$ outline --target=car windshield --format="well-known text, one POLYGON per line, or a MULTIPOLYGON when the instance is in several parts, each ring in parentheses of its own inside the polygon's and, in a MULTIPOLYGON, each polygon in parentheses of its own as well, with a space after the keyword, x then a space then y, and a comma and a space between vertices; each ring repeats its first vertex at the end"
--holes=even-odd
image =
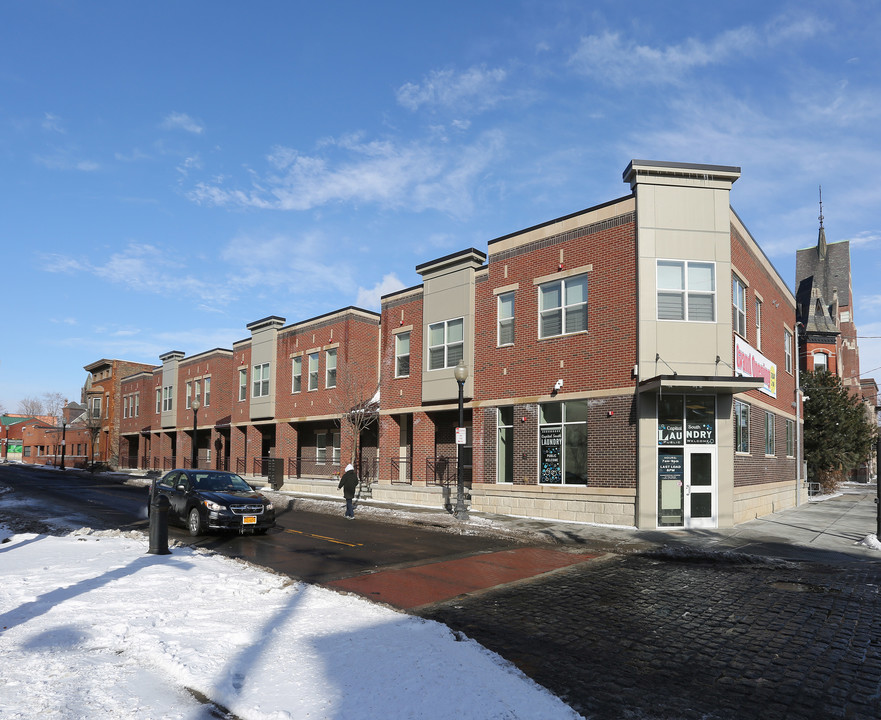
POLYGON ((194 489, 199 490, 222 492, 223 491, 251 491, 250 486, 240 476, 233 474, 219 473, 195 474, 194 483, 194 489))

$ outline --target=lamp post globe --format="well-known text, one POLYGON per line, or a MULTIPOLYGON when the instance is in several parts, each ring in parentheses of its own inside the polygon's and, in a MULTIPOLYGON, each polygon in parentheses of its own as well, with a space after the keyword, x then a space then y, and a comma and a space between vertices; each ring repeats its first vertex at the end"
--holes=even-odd
POLYGON ((197 420, 198 410, 200 409, 201 405, 199 398, 195 397, 191 403, 191 407, 193 411, 193 428, 191 465, 193 469, 197 469, 198 456, 197 453, 197 420))
MULTIPOLYGON (((465 501, 462 459, 462 446, 457 440, 457 495, 455 509, 455 516, 459 519, 464 520, 468 520, 468 513, 465 501)), ((468 368, 461 359, 454 370, 454 376, 458 385, 458 401, 459 417, 458 428, 464 428, 464 412, 463 401, 464 385, 468 376, 468 368)))

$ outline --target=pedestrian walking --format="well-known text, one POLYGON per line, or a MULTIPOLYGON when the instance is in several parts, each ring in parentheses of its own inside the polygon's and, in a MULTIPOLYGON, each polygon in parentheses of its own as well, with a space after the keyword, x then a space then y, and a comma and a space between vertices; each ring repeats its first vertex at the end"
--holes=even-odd
POLYGON ((346 511, 345 515, 347 519, 354 519, 354 513, 353 500, 355 496, 355 492, 359 482, 357 475, 351 463, 346 466, 345 471, 340 480, 338 487, 343 489, 345 500, 346 498, 346 511))

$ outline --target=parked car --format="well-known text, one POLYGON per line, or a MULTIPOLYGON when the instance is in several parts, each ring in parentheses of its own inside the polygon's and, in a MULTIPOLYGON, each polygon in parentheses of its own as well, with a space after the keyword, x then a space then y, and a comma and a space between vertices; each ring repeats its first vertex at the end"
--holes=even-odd
POLYGON ((199 536, 210 530, 228 530, 237 532, 262 534, 275 525, 275 512, 272 502, 256 490, 237 474, 223 471, 182 469, 174 469, 152 483, 148 500, 148 515, 154 498, 158 495, 167 497, 169 502, 168 521, 184 525, 192 536, 199 536))

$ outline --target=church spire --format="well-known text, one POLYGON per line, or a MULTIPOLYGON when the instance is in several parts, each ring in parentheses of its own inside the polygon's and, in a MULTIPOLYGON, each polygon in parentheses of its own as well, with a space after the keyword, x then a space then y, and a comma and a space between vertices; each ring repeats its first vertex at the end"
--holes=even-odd
POLYGON ((820 207, 819 224, 820 222, 817 251, 820 258, 825 258, 827 253, 827 246, 824 226, 823 221, 824 219, 822 205, 822 185, 819 188, 819 203, 820 207))

